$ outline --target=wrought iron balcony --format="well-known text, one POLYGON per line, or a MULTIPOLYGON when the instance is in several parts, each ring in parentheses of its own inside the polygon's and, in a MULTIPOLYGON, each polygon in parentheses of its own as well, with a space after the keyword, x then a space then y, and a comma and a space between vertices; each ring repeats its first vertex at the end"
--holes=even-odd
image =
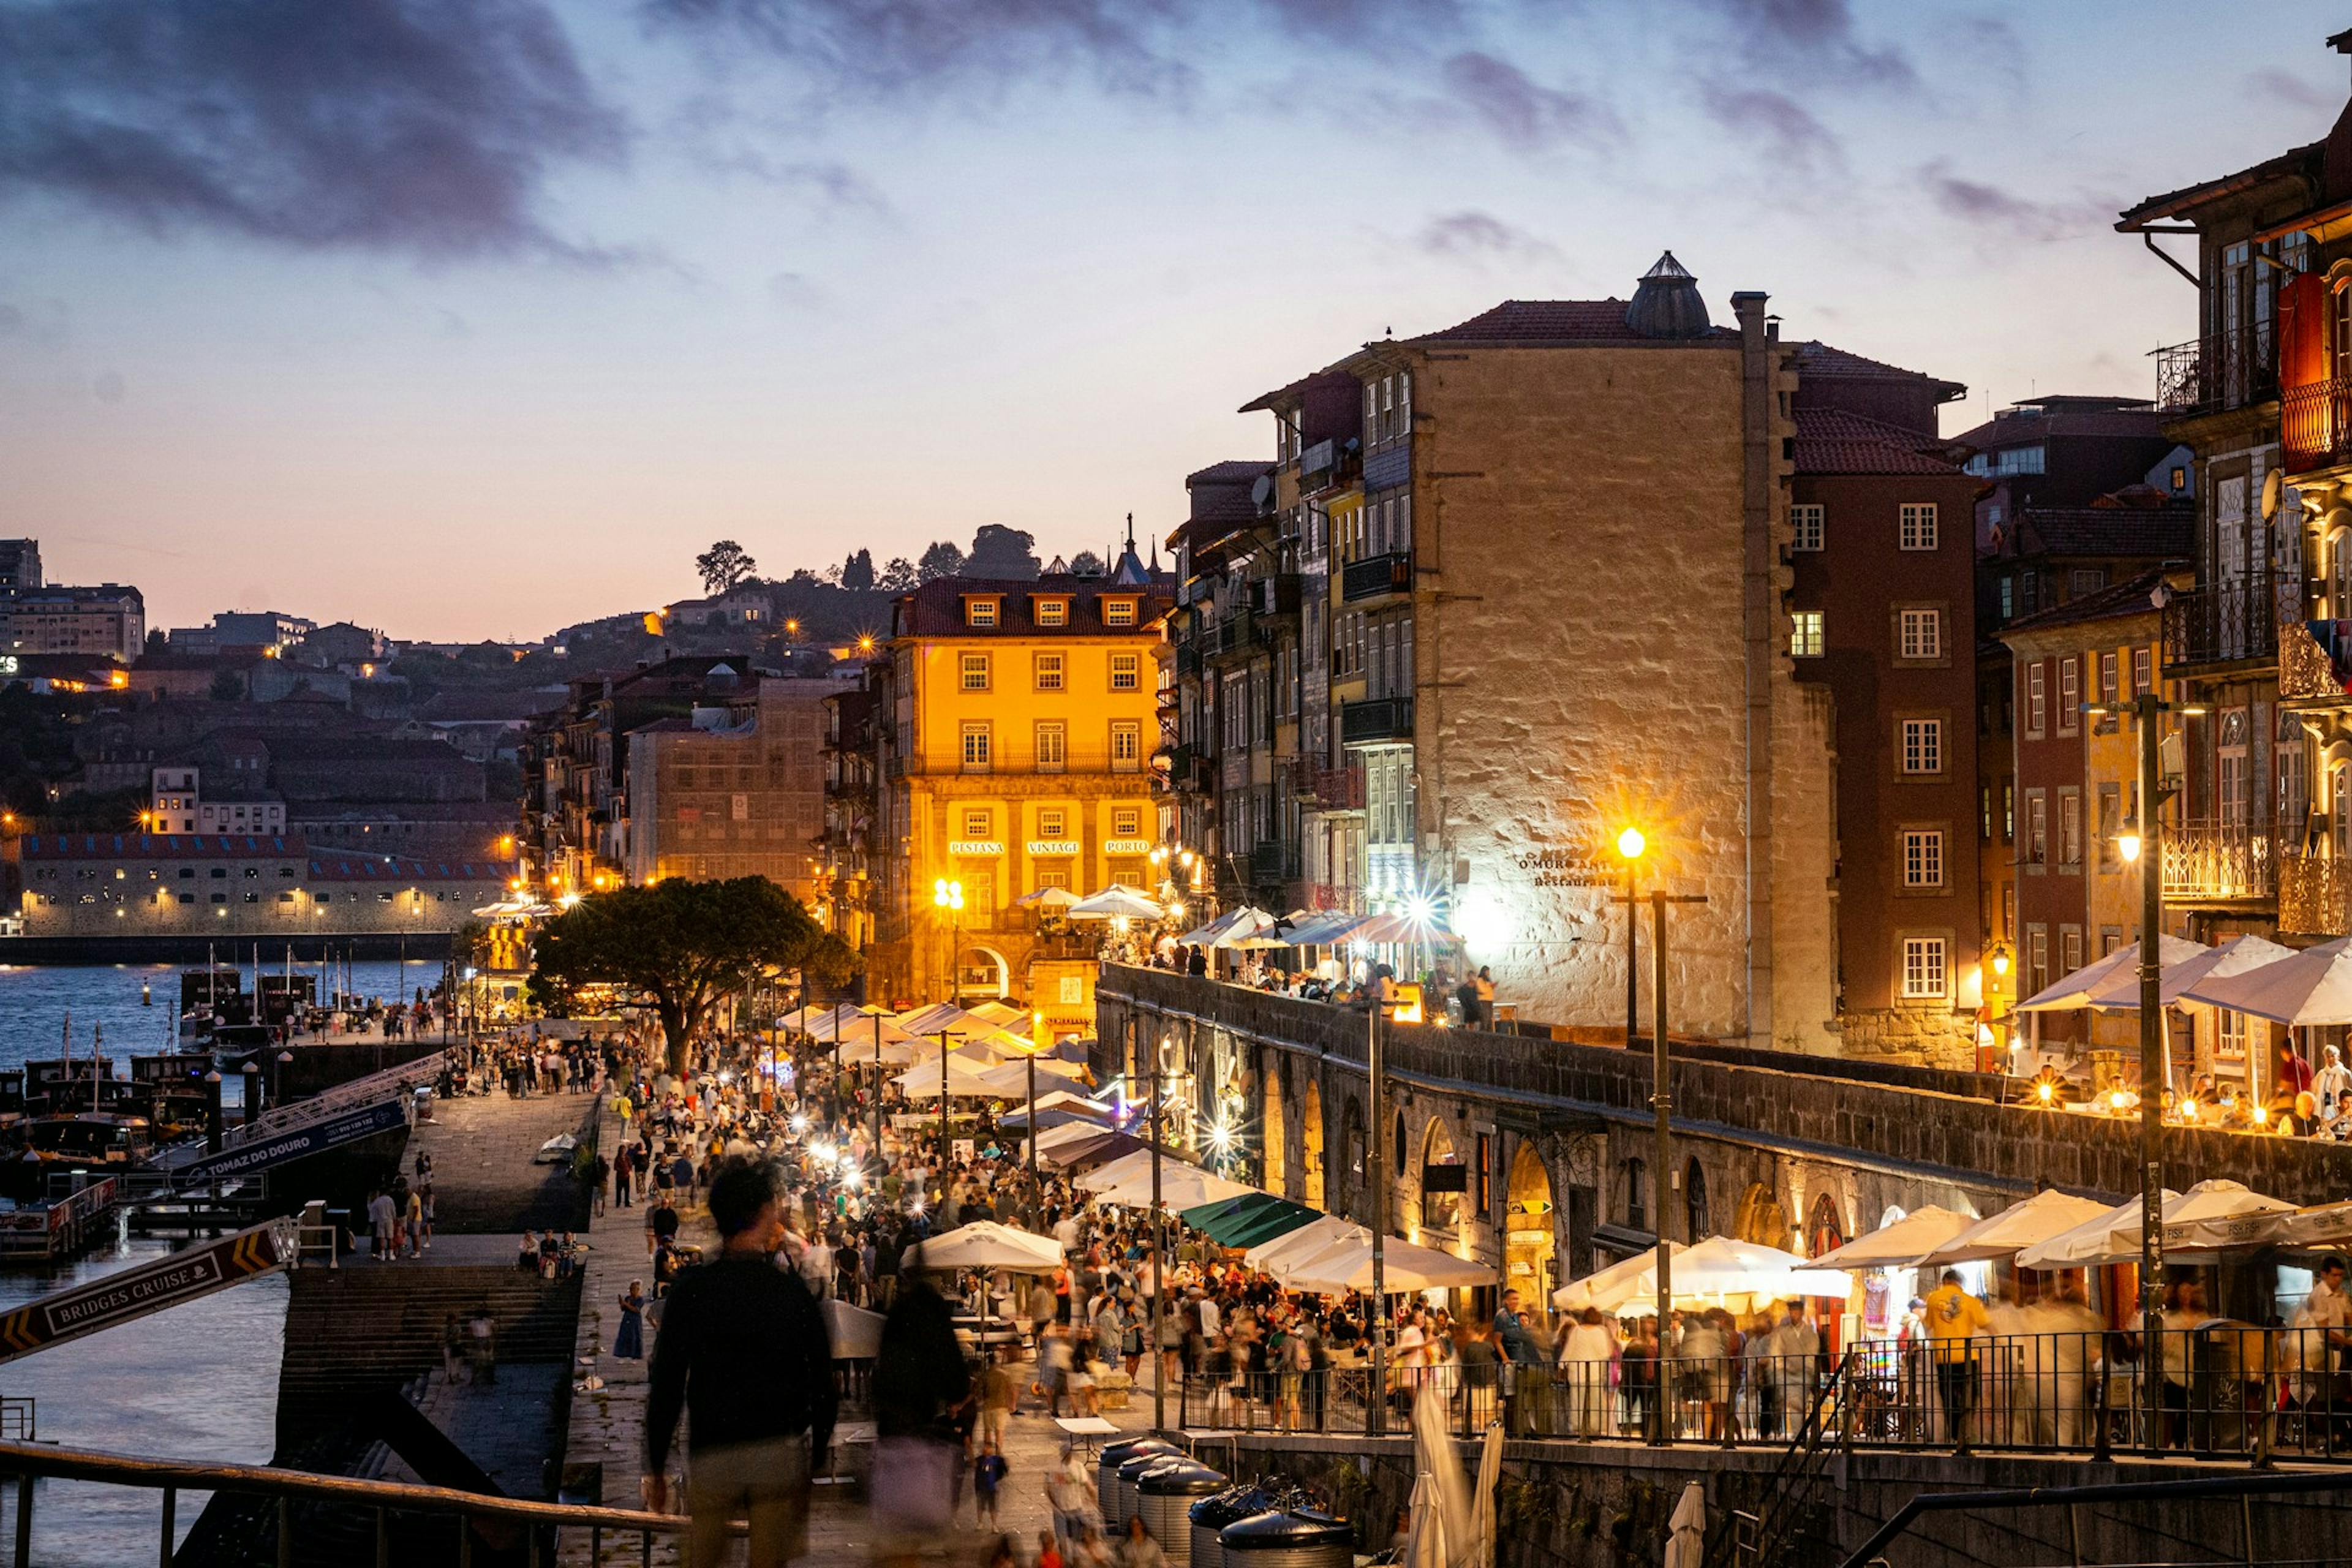
POLYGON ((1221 658, 1254 651, 1264 647, 1266 641, 1265 630, 1251 609, 1244 607, 1228 616, 1216 628, 1215 642, 1207 648, 1209 657, 1221 658))
POLYGON ((2233 902, 2271 898, 2277 890, 2277 862, 2274 839, 2265 825, 2194 822, 2179 826, 2168 826, 2163 836, 2162 894, 2175 903, 2233 902))
POLYGON ((2339 377, 2284 388, 2280 396, 2283 464, 2290 481, 2296 476, 2352 458, 2352 378, 2339 377))
POLYGON ((1363 559, 1345 565, 1342 574, 1342 599, 1350 603, 1411 592, 1412 578, 1412 558, 1410 552, 1394 552, 1363 559))
POLYGON ((1251 876, 1254 883, 1263 884, 1280 881, 1283 878, 1286 860, 1284 847, 1279 840, 1260 842, 1253 847, 1250 857, 1251 876))
POLYGON ((2207 413, 2263 402, 2279 395, 2273 322, 2265 321, 2157 351, 2158 411, 2178 416, 2207 413))
POLYGON ((2280 697, 2286 700, 2342 701, 2352 690, 2352 622, 2336 620, 2290 621, 2279 630, 2278 680, 2280 697))
POLYGON ((1413 732, 1413 704, 1410 698, 1384 698, 1343 704, 1341 717, 1341 739, 1343 744, 1359 744, 1391 741, 1412 741, 1413 732))
POLYGON ((1253 580, 1248 587, 1255 613, 1264 616, 1295 616, 1300 609, 1301 580, 1297 573, 1285 573, 1253 580))
POLYGON ((2352 860, 2289 854, 2281 858, 2278 885, 2278 928, 2281 933, 2332 937, 2352 934, 2352 860))
POLYGON ((1364 775, 1361 767, 1324 768, 1315 757, 1301 757, 1291 762, 1291 786, 1294 795, 1304 804, 1311 804, 1330 810, 1361 810, 1364 806, 1364 775))
POLYGON ((2244 661, 2270 661, 2279 656, 2274 584, 2266 573, 2261 576, 2221 583, 2174 595, 2163 610, 2163 657, 2167 671, 2244 661))

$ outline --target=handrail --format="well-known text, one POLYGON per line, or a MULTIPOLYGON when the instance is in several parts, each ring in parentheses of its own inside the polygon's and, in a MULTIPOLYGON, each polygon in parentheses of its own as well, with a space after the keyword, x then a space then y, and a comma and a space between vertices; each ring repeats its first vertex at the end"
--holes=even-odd
MULTIPOLYGON (((66 1479, 114 1485, 163 1492, 163 1528, 170 1531, 178 1491, 190 1490, 257 1495, 279 1500, 278 1529, 290 1531, 289 1503, 300 1500, 375 1510, 380 1516, 394 1512, 509 1521, 521 1525, 631 1532, 642 1537, 649 1552, 652 1536, 682 1534, 690 1525, 685 1516, 595 1505, 551 1503, 474 1493, 447 1488, 314 1474, 273 1467, 194 1462, 110 1454, 26 1443, 0 1442, 0 1474, 17 1477, 14 1563, 20 1568, 30 1568, 35 1479, 66 1479)), ((288 1561, 289 1540, 280 1540, 279 1561, 288 1561)))
MULTIPOLYGON (((330 1088, 306 1099, 266 1110, 252 1121, 226 1129, 221 1142, 224 1152, 310 1125, 397 1089, 403 1084, 430 1083, 437 1077, 449 1053, 447 1047, 330 1088)), ((170 1171, 207 1156, 206 1141, 200 1137, 176 1142, 155 1152, 150 1163, 170 1171)))

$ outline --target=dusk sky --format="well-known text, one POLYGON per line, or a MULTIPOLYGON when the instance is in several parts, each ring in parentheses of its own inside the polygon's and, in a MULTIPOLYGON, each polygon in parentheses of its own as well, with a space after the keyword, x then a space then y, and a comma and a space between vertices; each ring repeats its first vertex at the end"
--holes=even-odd
POLYGON ((137 583, 158 627, 264 607, 428 638, 524 636, 697 593, 691 557, 718 537, 739 539, 773 576, 868 546, 879 561, 997 521, 1035 532, 1041 555, 1106 546, 1129 511, 1155 533, 1181 517, 1185 472, 1223 458, 1272 455, 1271 423, 1237 405, 1373 338, 1446 326, 1503 299, 1621 297, 1664 247, 1694 271, 1720 321, 1734 289, 1768 290, 1784 330, 1968 384, 1948 431, 2036 390, 2150 395, 2149 349, 2194 336, 2193 290, 2112 225, 2116 207, 2322 137, 2347 95, 2347 62, 2322 44, 2352 16, 2340 5, 2077 0, 2060 5, 1725 0, 657 0, 632 5, 506 0, 0 0, 0 533, 38 536, 52 581, 137 583))

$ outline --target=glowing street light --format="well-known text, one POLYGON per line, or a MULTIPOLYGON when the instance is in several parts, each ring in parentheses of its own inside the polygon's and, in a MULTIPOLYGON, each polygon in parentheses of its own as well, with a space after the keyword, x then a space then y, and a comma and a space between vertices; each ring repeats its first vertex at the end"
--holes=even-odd
POLYGON ((1637 860, 1645 853, 1646 838, 1638 827, 1628 826, 1622 830, 1614 841, 1619 855, 1629 862, 1637 860))

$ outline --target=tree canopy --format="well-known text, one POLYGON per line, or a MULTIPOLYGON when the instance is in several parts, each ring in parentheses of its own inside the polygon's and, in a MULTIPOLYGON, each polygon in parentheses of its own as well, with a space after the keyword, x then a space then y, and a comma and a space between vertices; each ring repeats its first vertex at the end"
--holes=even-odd
POLYGON ((739 543, 731 540, 720 540, 696 558, 696 568, 709 595, 720 595, 751 576, 756 571, 755 559, 739 543))
POLYGON ((786 890, 762 877, 706 882, 676 879, 590 895, 550 921, 536 942, 531 999, 552 1012, 566 1006, 583 985, 606 984, 632 991, 661 1023, 672 1072, 685 1070, 689 1043, 712 1018, 724 1000, 758 982, 799 970, 804 988, 839 985, 856 970, 856 956, 786 890))
POLYGON ((1000 524, 985 524, 977 531, 971 552, 964 561, 964 570, 972 576, 990 579, 1034 580, 1041 574, 1041 565, 1034 551, 1034 534, 1000 524))
POLYGON ((954 576, 962 572, 965 563, 963 552, 950 542, 940 541, 932 543, 923 552, 917 563, 919 581, 928 582, 940 577, 954 576))

